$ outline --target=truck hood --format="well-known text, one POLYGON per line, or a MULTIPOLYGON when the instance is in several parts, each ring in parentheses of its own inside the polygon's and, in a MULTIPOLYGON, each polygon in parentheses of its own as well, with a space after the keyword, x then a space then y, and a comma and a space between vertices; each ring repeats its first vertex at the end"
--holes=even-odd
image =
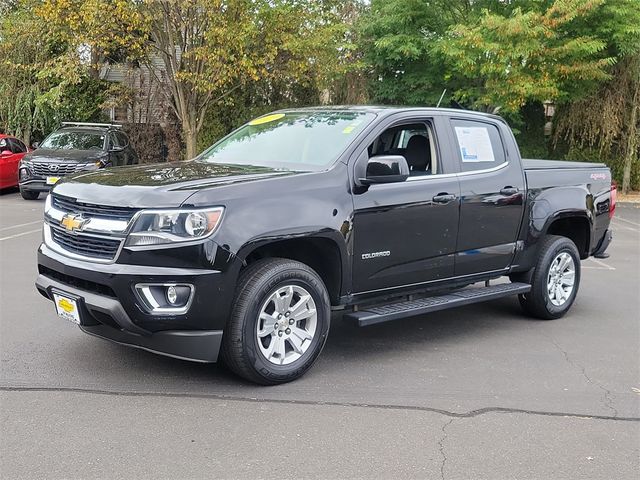
POLYGON ((51 149, 38 149, 25 155, 24 160, 28 161, 48 163, 62 163, 66 162, 77 163, 94 162, 107 157, 108 153, 102 150, 73 150, 51 149))
POLYGON ((263 181, 271 178, 292 175, 304 172, 284 171, 262 166, 218 164, 196 161, 185 161, 180 162, 108 168, 78 175, 65 179, 54 188, 53 193, 77 199, 79 202, 138 208, 174 208, 179 206, 195 192, 199 190, 255 181, 263 181))

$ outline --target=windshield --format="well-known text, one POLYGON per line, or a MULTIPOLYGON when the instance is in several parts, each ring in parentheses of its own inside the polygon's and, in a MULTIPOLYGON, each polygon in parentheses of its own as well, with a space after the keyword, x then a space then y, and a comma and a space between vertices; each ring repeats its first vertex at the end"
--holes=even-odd
POLYGON ((280 169, 312 171, 325 169, 331 165, 352 140, 374 117, 372 113, 352 112, 299 112, 277 113, 260 117, 248 123, 201 154, 199 160, 214 163, 257 165, 280 169))
POLYGON ((102 150, 104 145, 105 134, 79 131, 64 131, 53 133, 40 144, 40 148, 69 150, 67 149, 88 150, 102 150))

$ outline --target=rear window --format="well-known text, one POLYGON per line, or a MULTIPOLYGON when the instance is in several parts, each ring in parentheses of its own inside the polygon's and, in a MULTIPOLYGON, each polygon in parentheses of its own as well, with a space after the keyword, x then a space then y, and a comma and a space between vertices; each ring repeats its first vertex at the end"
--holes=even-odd
POLYGON ((104 147, 105 135, 100 133, 87 132, 83 131, 61 131, 53 133, 42 142, 39 148, 69 150, 69 149, 86 150, 102 150, 104 147))
POLYGON ((457 144, 462 171, 471 171, 489 169, 500 165, 506 162, 506 156, 498 128, 495 125, 483 122, 464 120, 452 120, 451 122, 457 144))

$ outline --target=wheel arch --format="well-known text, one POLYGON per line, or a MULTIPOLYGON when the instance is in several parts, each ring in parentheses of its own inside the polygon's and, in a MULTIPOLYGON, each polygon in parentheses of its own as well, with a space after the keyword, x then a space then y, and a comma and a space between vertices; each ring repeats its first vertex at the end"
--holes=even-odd
POLYGON ((346 254, 338 241, 330 235, 318 235, 314 236, 298 236, 274 239, 266 239, 249 244, 241 249, 238 256, 242 261, 242 270, 256 261, 265 258, 284 258, 299 261, 313 269, 322 279, 327 289, 332 306, 339 304, 348 273, 346 266, 346 254))
POLYGON ((585 212, 565 212, 549 218, 543 231, 544 235, 554 235, 566 237, 573 241, 577 248, 581 259, 585 259, 589 256, 591 239, 591 230, 592 224, 585 212))

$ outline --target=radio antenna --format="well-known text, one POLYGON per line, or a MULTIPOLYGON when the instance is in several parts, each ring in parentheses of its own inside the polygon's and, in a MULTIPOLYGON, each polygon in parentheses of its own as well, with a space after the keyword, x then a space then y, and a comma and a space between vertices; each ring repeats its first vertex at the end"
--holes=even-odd
POLYGON ((445 88, 442 93, 440 98, 436 106, 437 109, 440 105, 446 93, 447 89, 445 88))

